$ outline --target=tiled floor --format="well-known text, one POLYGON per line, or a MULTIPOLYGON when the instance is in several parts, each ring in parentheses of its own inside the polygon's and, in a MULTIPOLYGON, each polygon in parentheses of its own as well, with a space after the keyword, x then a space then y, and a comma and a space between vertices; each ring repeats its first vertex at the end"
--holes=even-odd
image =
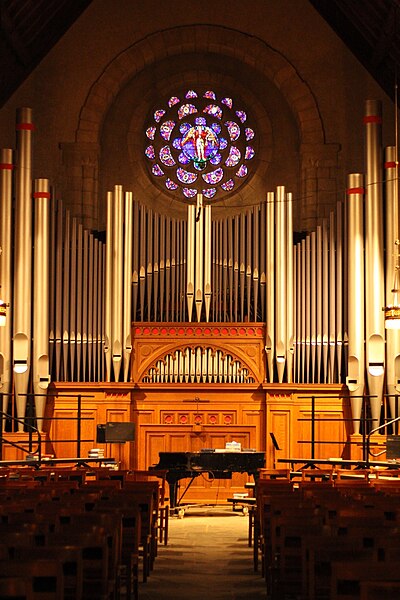
POLYGON ((175 517, 170 519, 169 543, 167 547, 160 546, 154 569, 148 581, 139 585, 139 600, 267 600, 265 582, 259 573, 253 572, 252 549, 248 545, 248 517, 232 511, 232 507, 195 507, 191 506, 182 519, 175 517))

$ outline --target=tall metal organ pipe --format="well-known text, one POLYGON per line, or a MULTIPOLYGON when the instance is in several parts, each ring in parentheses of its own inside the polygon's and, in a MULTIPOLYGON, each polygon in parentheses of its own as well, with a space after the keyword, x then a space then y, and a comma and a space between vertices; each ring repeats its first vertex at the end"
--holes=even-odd
MULTIPOLYGON (((4 413, 8 412, 8 403, 9 397, 7 396, 11 391, 12 376, 11 369, 11 325, 12 321, 11 310, 11 304, 12 288, 11 275, 12 239, 11 234, 12 212, 12 193, 13 153, 12 149, 2 149, 0 153, 0 250, 0 295, 3 302, 9 307, 5 325, 0 328, 0 392, 4 394, 3 399, 3 404, 0 408, 4 413)), ((4 424, 2 418, 2 430, 4 424)))
POLYGON ((381 130, 382 126, 381 103, 375 100, 367 100, 364 120, 366 140, 366 168, 365 183, 366 191, 365 214, 365 281, 366 303, 366 360, 368 388, 369 393, 373 428, 379 425, 384 383, 385 353, 384 317, 382 309, 385 305, 384 288, 383 226, 382 173, 382 161, 381 130))
POLYGON ((279 265, 276 275, 276 360, 278 375, 278 382, 282 383, 283 381, 286 363, 287 339, 287 321, 286 314, 287 292, 287 229, 286 196, 284 186, 278 186, 276 196, 276 264, 279 265))
POLYGON ((39 430, 43 431, 43 420, 46 403, 46 392, 50 383, 49 360, 49 278, 49 228, 50 222, 49 215, 50 193, 49 181, 45 179, 35 179, 34 184, 34 199, 35 211, 34 234, 34 277, 33 300, 33 351, 32 356, 33 388, 35 396, 35 403, 37 426, 39 430))
POLYGON ((15 212, 14 276, 14 314, 13 349, 14 388, 15 392, 17 417, 21 420, 18 425, 19 431, 23 431, 29 380, 31 363, 31 296, 30 292, 32 283, 32 153, 32 132, 34 128, 32 120, 32 110, 28 108, 22 108, 17 111, 17 152, 18 158, 16 167, 15 212))
MULTIPOLYGON (((389 306, 393 301, 393 294, 392 290, 394 283, 395 272, 397 264, 399 248, 398 241, 400 232, 399 229, 399 204, 398 164, 397 162, 396 149, 393 145, 385 148, 385 162, 386 218, 386 297, 385 306, 389 306)), ((391 411, 391 417, 394 418, 396 414, 396 396, 400 391, 400 330, 388 328, 386 331, 386 372, 387 392, 389 395, 389 403, 391 411)))
POLYGON ((365 386, 364 372, 365 368, 364 347, 365 316, 364 283, 364 248, 363 213, 363 176, 359 174, 349 174, 347 182, 347 198, 349 233, 348 250, 348 372, 346 381, 350 394, 354 433, 358 434, 360 430, 360 420, 362 408, 362 398, 365 386))

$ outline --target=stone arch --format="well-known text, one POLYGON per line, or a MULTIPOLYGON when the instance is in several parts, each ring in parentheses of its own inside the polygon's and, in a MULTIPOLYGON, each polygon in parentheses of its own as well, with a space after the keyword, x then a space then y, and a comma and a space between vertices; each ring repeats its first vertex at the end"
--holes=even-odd
POLYGON ((80 114, 76 137, 76 142, 87 143, 97 143, 99 136, 103 117, 119 91, 134 74, 161 59, 179 54, 196 52, 201 53, 213 52, 221 55, 232 56, 262 73, 273 82, 285 97, 297 120, 302 144, 316 144, 320 145, 324 143, 324 133, 321 119, 315 99, 308 85, 302 79, 288 59, 261 40, 239 31, 217 26, 202 26, 198 25, 161 31, 144 38, 123 51, 110 62, 90 90, 80 114))
MULTIPOLYGON (((75 143, 64 149, 72 155, 72 163, 77 160, 82 162, 82 156, 90 154, 91 166, 95 155, 99 158, 102 126, 108 112, 119 94, 132 78, 162 60, 184 55, 210 53, 237 61, 261 74, 284 98, 298 128, 299 142, 300 177, 298 181, 300 228, 305 231, 313 229, 320 219, 328 216, 336 200, 339 145, 325 143, 324 128, 315 97, 310 88, 287 58, 258 38, 223 26, 197 25, 177 27, 157 32, 135 43, 123 51, 110 62, 90 89, 80 113, 75 143)), ((96 168, 84 170, 87 176, 85 181, 74 183, 85 226, 95 230, 98 226, 98 204, 96 194, 98 190, 98 180, 88 181, 91 175, 98 177, 98 162, 96 168)), ((259 169, 258 177, 264 177, 269 164, 267 158, 259 169)), ((252 194, 253 190, 250 183, 247 193, 252 194)), ((268 128, 264 122, 261 127, 268 128)))

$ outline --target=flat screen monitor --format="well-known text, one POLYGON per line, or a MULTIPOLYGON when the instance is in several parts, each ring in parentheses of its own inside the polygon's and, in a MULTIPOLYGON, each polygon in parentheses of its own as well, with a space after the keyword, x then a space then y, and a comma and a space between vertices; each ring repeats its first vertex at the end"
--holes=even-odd
POLYGON ((133 422, 108 422, 105 424, 99 424, 97 427, 97 443, 122 443, 132 441, 135 439, 135 428, 133 422))

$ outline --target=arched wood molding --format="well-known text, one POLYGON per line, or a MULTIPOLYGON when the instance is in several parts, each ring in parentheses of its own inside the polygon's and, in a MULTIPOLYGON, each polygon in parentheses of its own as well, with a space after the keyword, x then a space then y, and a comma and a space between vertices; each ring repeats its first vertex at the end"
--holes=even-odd
POLYGON ((265 326, 257 323, 243 323, 233 325, 217 323, 189 323, 168 325, 161 323, 138 323, 133 326, 132 331, 133 346, 132 351, 131 380, 136 383, 142 382, 151 368, 156 368, 157 362, 167 360, 168 355, 174 355, 176 351, 183 351, 187 348, 210 348, 213 352, 221 351, 222 356, 230 355, 240 363, 240 368, 247 369, 249 376, 253 378, 255 383, 261 383, 265 381, 265 362, 264 358, 265 336, 265 326))

